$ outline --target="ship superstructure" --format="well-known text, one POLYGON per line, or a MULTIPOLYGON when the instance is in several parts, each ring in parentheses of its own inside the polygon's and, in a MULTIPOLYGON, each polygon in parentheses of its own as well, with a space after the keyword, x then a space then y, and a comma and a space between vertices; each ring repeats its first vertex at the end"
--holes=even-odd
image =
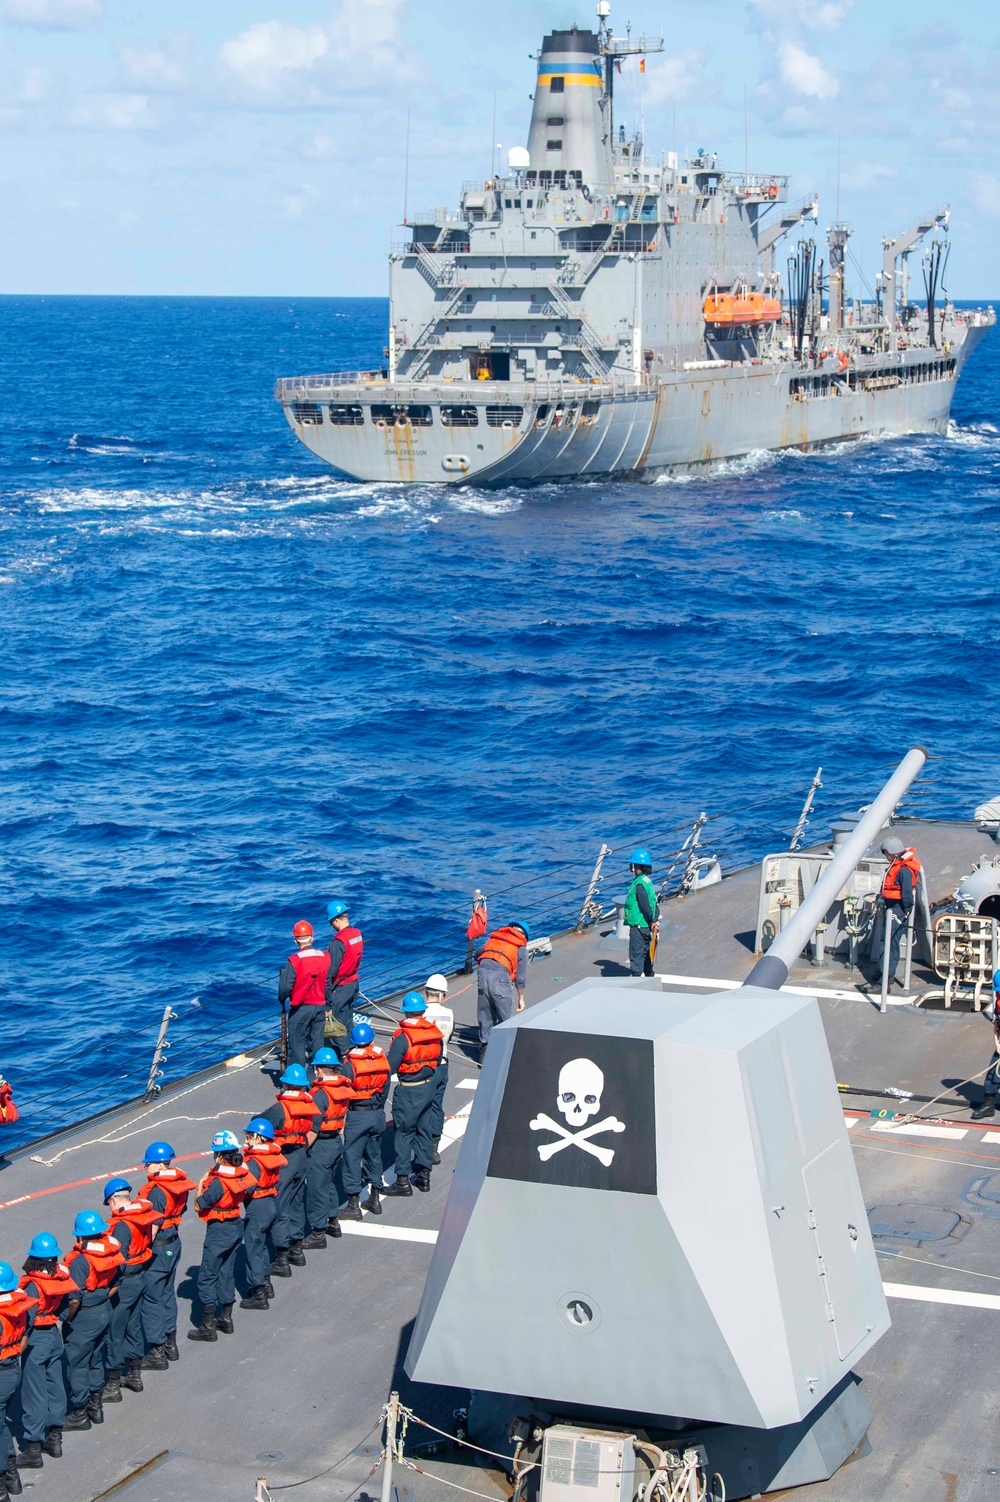
POLYGON ((774 252, 782 238, 818 216, 816 199, 789 204, 787 176, 727 171, 710 151, 649 162, 640 136, 615 121, 614 80, 623 60, 662 50, 662 39, 613 34, 603 0, 598 30, 553 31, 541 46, 527 148, 513 148, 504 174, 465 185, 457 213, 441 209, 411 216, 407 240, 390 254, 390 325, 384 368, 280 379, 275 392, 294 431, 313 451, 350 476, 374 481, 503 483, 609 475, 650 478, 763 449, 802 448, 871 433, 944 430, 961 366, 993 320, 992 310, 957 311, 939 291, 947 250, 948 209, 937 209, 900 237, 887 241, 875 301, 849 300, 844 275, 850 229, 838 223, 828 231, 828 271, 812 238, 797 242, 783 279, 774 252), (925 306, 909 301, 908 256, 929 235, 937 235, 924 257, 925 306))

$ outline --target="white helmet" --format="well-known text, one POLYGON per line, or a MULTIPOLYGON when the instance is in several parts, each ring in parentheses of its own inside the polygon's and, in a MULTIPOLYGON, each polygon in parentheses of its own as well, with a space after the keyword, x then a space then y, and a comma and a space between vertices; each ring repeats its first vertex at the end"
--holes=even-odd
POLYGON ((447 995, 448 991, 448 982, 446 977, 440 973, 434 973, 429 977, 425 983, 425 990, 447 995))

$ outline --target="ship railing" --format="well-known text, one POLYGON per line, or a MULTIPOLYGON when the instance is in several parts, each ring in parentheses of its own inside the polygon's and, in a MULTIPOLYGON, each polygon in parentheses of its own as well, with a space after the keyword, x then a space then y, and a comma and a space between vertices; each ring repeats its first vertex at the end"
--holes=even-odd
MULTIPOLYGON (((468 379, 445 381, 425 378, 409 379, 404 375, 390 381, 387 371, 346 372, 278 379, 274 392, 279 401, 326 400, 335 393, 359 394, 358 388, 377 388, 379 399, 451 401, 473 395, 489 402, 518 399, 523 402, 580 399, 591 396, 605 398, 626 397, 646 388, 645 381, 631 372, 589 379, 541 378, 531 381, 479 381, 468 379)), ((576 343, 579 336, 567 336, 567 343, 576 343)))
POLYGON ((384 383, 388 380, 388 370, 383 369, 364 371, 347 371, 276 379, 274 391, 275 397, 280 402, 307 399, 315 392, 343 387, 384 383))
MULTIPOLYGON (((88 1119, 95 1098, 108 1108, 154 1095, 201 1070, 205 1074, 187 1085, 188 1090, 276 1054, 280 1015, 276 998, 278 973, 263 967, 250 974, 222 979, 200 988, 196 1001, 178 984, 166 995, 164 1012, 126 1033, 116 1029, 72 1062, 78 1090, 66 1091, 64 1070, 37 1071, 16 1087, 21 1120, 5 1129, 3 1147, 10 1151, 35 1140, 33 1161, 51 1164, 78 1150, 79 1143, 46 1144, 38 1138, 88 1119), (124 1039, 131 1045, 127 1063, 113 1062, 124 1039)), ((572 840, 570 849, 538 862, 534 870, 489 866, 489 852, 478 870, 471 863, 432 922, 423 910, 393 925, 391 956, 365 958, 364 992, 356 1010, 369 1014, 377 1031, 385 1037, 397 1027, 399 1002, 416 977, 438 970, 451 975, 471 965, 465 932, 469 917, 468 891, 488 903, 490 920, 500 916, 515 892, 516 906, 540 936, 605 924, 620 906, 631 875, 627 864, 636 836, 632 828, 572 840)), ((851 787, 844 783, 815 779, 811 798, 803 777, 799 788, 765 792, 740 806, 701 813, 696 803, 685 816, 643 827, 642 836, 654 854, 659 898, 663 903, 743 869, 778 848, 792 848, 851 803, 851 787)), ((472 1027, 459 1025, 455 1031, 457 1049, 478 1047, 472 1027)), ((118 1142, 123 1128, 110 1124, 105 1141, 118 1142)))

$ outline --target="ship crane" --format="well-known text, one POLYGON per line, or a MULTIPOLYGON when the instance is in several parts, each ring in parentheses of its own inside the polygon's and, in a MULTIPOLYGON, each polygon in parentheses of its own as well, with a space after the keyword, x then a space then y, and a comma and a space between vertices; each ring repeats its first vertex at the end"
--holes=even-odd
POLYGON ((795 205, 784 210, 779 219, 757 234, 757 245, 763 271, 768 276, 772 275, 774 270, 774 247, 780 239, 801 223, 809 219, 817 220, 818 216, 818 197, 814 195, 795 205))
POLYGON ((893 346, 897 322, 897 274, 896 263, 902 257, 907 257, 918 242, 938 225, 947 230, 950 218, 950 207, 946 205, 933 213, 923 217, 914 228, 893 239, 883 239, 883 253, 882 282, 884 315, 889 337, 889 347, 893 346))

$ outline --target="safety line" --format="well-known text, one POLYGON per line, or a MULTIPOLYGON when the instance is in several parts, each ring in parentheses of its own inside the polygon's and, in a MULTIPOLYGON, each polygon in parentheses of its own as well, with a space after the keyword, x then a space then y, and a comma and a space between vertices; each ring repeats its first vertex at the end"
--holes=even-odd
POLYGON ((1000 1311, 1000 1296, 996 1295, 972 1293, 917 1285, 884 1283, 883 1287, 887 1297, 958 1306, 1000 1311))

